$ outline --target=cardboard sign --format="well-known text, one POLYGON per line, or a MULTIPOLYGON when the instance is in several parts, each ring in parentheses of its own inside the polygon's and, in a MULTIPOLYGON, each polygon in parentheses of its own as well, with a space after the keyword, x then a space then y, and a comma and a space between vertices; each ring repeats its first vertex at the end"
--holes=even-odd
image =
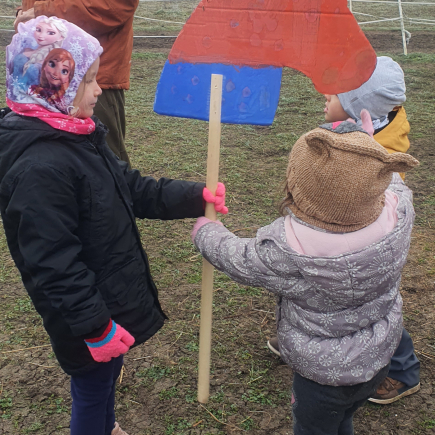
POLYGON ((376 65, 376 54, 347 7, 347 0, 202 0, 187 22, 174 43, 157 88, 154 110, 161 114, 208 120, 208 98, 204 98, 203 92, 208 92, 210 73, 224 74, 222 109, 222 122, 271 125, 278 103, 280 86, 281 68, 288 67, 301 71, 311 79, 316 89, 322 93, 335 94, 355 89, 369 79, 376 65))

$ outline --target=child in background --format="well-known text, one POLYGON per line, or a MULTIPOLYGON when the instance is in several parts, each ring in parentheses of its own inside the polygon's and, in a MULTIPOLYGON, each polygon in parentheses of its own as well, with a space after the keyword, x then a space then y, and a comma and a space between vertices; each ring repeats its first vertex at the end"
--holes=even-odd
MULTIPOLYGON (((327 122, 344 121, 350 117, 361 124, 359 114, 363 108, 367 109, 371 116, 375 132, 374 139, 384 147, 389 153, 402 152, 407 152, 410 145, 408 137, 410 128, 403 104, 406 100, 404 74, 399 64, 388 57, 378 57, 377 66, 371 78, 358 89, 336 95, 326 95, 325 119, 327 122)), ((420 363, 414 351, 413 340, 404 328, 399 346, 392 358, 389 374, 370 401, 380 404, 388 404, 396 401, 403 397, 417 392, 420 388, 420 363)), ((404 174, 400 174, 404 180, 404 174)))
POLYGON ((374 139, 384 147, 389 153, 400 152, 406 153, 410 146, 408 135, 410 131, 410 127, 403 104, 407 100, 405 95, 406 89, 403 71, 397 62, 386 56, 377 58, 377 65, 370 79, 357 89, 337 95, 325 95, 326 99, 324 112, 326 122, 343 121, 351 117, 361 126, 360 112, 365 108, 370 113, 374 130, 374 139))
MULTIPOLYGON (((255 239, 239 238, 217 222, 199 217, 192 233, 194 244, 210 263, 236 281, 245 285, 263 287, 277 295, 277 328, 281 358, 294 369, 292 405, 295 435, 353 435, 353 414, 372 394, 388 373, 390 360, 399 343, 402 330, 402 302, 399 290, 401 271, 406 261, 414 216, 411 193, 396 172, 408 170, 419 163, 413 157, 402 153, 389 154, 360 127, 350 122, 327 124, 304 135, 295 144, 290 154, 286 187, 287 196, 280 207, 284 216, 258 231, 255 239)), ((365 126, 368 130, 372 127, 369 119, 365 126)))
MULTIPOLYGON (((43 321, 58 361, 65 372, 71 376, 72 411, 71 416, 71 435, 127 435, 114 420, 115 383, 123 363, 123 356, 131 346, 145 342, 161 328, 166 318, 159 303, 156 287, 152 279, 146 254, 143 249, 135 219, 177 219, 202 216, 204 211, 204 184, 163 178, 157 181, 150 177, 143 177, 114 155, 105 142, 107 130, 96 117, 91 117, 101 90, 96 81, 102 47, 97 40, 73 24, 61 19, 70 38, 63 43, 63 49, 72 56, 76 68, 71 79, 64 64, 68 85, 55 103, 48 94, 31 95, 22 88, 13 75, 14 56, 20 54, 27 35, 47 17, 39 17, 18 26, 18 32, 7 49, 7 103, 12 111, 3 110, 0 125, 0 210, 10 252, 20 272, 25 287, 43 321)), ((224 189, 222 184, 220 198, 206 198, 220 204, 216 209, 225 213, 224 189)), ((37 76, 31 86, 40 84, 37 76)))
MULTIPOLYGON (((399 64, 388 57, 378 57, 376 68, 370 79, 359 88, 348 92, 336 95, 325 95, 326 99, 324 112, 326 122, 332 122, 343 121, 351 118, 360 125, 362 124, 360 114, 363 108, 369 110, 374 131, 374 139, 390 153, 400 152, 404 153, 408 151, 410 145, 408 135, 410 128, 403 105, 406 100, 404 74, 399 64)), ((417 392, 420 388, 420 363, 415 353, 412 340, 408 332, 403 328, 400 344, 392 358, 389 374, 370 401, 381 404, 388 404, 398 400, 403 397, 417 392)), ((275 336, 269 340, 267 344, 270 350, 280 356, 278 341, 275 336)), ((400 174, 404 180, 404 174, 400 174)))

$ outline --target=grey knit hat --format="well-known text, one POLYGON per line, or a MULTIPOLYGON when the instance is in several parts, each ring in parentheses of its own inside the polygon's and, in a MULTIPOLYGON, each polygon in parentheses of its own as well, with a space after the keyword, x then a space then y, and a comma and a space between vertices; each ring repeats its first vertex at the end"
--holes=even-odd
POLYGON ((360 113, 362 109, 367 109, 373 120, 385 117, 392 111, 394 107, 402 105, 407 100, 405 95, 406 89, 403 71, 397 62, 393 61, 390 57, 383 56, 377 58, 377 65, 370 79, 358 88, 349 92, 343 93, 337 95, 344 110, 350 117, 356 120, 360 120, 360 113))

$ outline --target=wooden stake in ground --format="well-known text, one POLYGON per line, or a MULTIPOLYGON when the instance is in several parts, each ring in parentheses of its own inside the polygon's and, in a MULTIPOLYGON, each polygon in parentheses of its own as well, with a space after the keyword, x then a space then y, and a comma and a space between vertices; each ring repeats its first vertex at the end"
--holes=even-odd
MULTIPOLYGON (((210 371, 211 343, 212 317, 213 279, 214 267, 204 259, 203 261, 202 282, 201 308, 200 329, 199 354, 198 381, 198 401, 201 403, 207 403, 209 398, 210 371)), ((220 149, 222 88, 223 76, 216 74, 212 74, 211 85, 208 151, 206 187, 215 195, 218 181, 220 149)), ((206 203, 205 216, 212 220, 217 220, 217 214, 214 208, 214 204, 206 203)))

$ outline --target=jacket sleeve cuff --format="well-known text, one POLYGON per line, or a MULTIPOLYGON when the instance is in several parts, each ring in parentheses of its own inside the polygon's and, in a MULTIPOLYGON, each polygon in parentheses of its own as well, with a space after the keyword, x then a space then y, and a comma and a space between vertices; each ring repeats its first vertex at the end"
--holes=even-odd
POLYGON ((203 192, 205 187, 206 187, 206 184, 201 182, 198 182, 196 187, 195 188, 199 190, 201 196, 200 207, 198 207, 198 216, 196 217, 201 217, 205 215, 206 202, 203 196, 203 192))
POLYGON ((87 338, 94 338, 100 336, 104 333, 106 327, 111 320, 111 315, 107 308, 104 308, 97 314, 93 317, 87 320, 74 324, 68 322, 72 332, 74 336, 78 337, 87 338))
POLYGON ((96 329, 91 333, 85 336, 84 340, 92 342, 96 340, 97 341, 104 338, 110 331, 112 323, 112 322, 111 318, 108 322, 99 328, 96 329))

